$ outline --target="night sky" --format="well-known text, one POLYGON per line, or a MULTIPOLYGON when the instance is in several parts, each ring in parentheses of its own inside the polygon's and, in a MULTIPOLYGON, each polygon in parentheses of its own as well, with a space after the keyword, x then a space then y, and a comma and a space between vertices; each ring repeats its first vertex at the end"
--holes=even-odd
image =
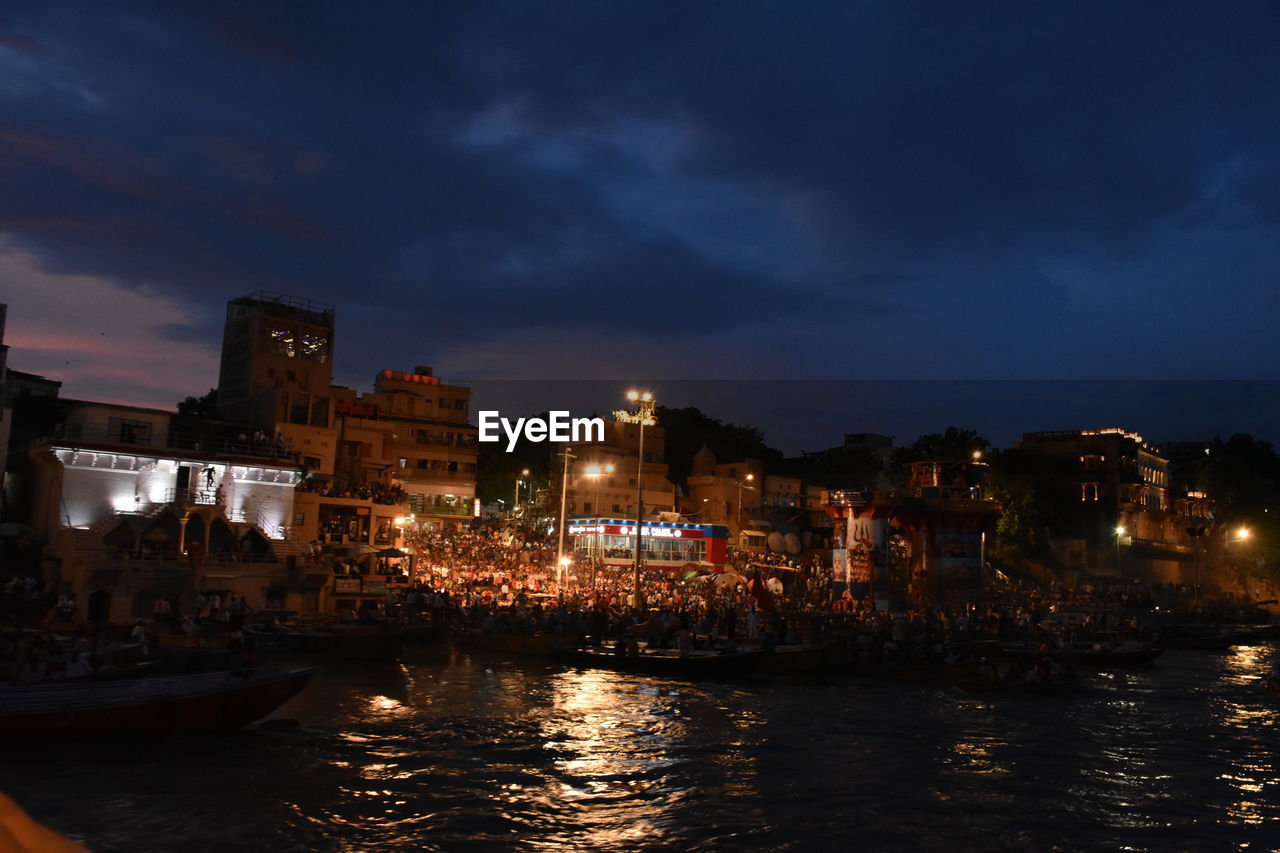
MULTIPOLYGON (((0 300, 9 303, 10 367, 64 379, 64 395, 165 406, 214 386, 225 301, 264 288, 337 306, 336 381, 366 390, 378 369, 430 364, 447 380, 614 379, 637 376, 656 386, 682 379, 734 379, 710 413, 756 423, 790 451, 831 445, 846 431, 915 432, 959 422, 1007 439, 1028 428, 1126 425, 1168 440, 1242 429, 1280 440, 1271 381, 1280 377, 1275 329, 1280 287, 1280 3, 762 3, 730 2, 63 3, 10 1, 0 6, 0 300), (1030 380, 1202 380, 1091 386, 1067 407, 1060 386, 1030 380), (787 406, 776 389, 796 380, 935 380, 810 386, 787 406), (806 404, 831 422, 804 434, 806 404), (1217 386, 1218 379, 1262 380, 1248 386, 1217 386)), ((699 404, 682 390, 663 399, 699 404)))

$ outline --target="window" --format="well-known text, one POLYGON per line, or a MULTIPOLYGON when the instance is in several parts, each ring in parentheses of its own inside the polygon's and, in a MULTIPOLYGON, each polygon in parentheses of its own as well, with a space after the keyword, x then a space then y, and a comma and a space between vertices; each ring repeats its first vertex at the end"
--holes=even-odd
POLYGON ((295 528, 303 526, 305 521, 305 514, 300 512, 294 513, 294 518, 293 525, 295 528))
POLYGON ((439 398, 439 406, 441 409, 445 409, 449 408, 449 400, 446 398, 439 398))
POLYGON ((454 401, 454 407, 455 411, 464 411, 466 408, 466 401, 463 399, 458 399, 454 401))
POLYGON ((150 440, 151 425, 146 422, 124 420, 116 418, 111 418, 109 424, 109 433, 112 438, 116 438, 122 444, 148 444, 150 440))
POLYGON ((1081 483, 1081 502, 1095 502, 1099 500, 1100 484, 1095 482, 1093 483, 1081 483))
POLYGON ((399 467, 402 469, 406 469, 408 466, 408 459, 405 457, 399 457, 399 467))
POLYGON ((416 462, 417 468, 423 470, 428 469, 429 465, 429 460, 423 459, 418 459, 416 462))

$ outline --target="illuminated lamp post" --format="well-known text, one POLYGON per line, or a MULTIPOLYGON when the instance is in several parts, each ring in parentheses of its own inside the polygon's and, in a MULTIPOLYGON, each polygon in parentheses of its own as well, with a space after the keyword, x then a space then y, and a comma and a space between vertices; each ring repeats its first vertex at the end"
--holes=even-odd
MULTIPOLYGON (((1237 547, 1235 555, 1235 562, 1239 573, 1243 588, 1245 602, 1248 603, 1248 572, 1239 556, 1239 550, 1237 547)), ((1250 529, 1242 526, 1237 531, 1237 536, 1233 539, 1228 536, 1227 543, 1228 547, 1232 542, 1239 543, 1245 543, 1251 538, 1252 534, 1250 529)))
POLYGON ((569 466, 571 460, 576 458, 569 448, 564 448, 560 454, 563 458, 563 464, 560 513, 558 537, 557 566, 557 588, 562 586, 566 567, 569 561, 564 552, 567 521, 567 490, 569 466))
MULTIPOLYGON (((739 539, 742 535, 742 492, 744 488, 750 491, 756 491, 755 487, 744 485, 743 481, 736 481, 738 491, 737 522, 739 539)), ((744 479, 749 482, 754 480, 754 474, 748 473, 744 479)))
POLYGON ((641 392, 630 390, 626 398, 638 408, 633 412, 624 409, 614 410, 614 416, 618 422, 639 424, 639 431, 636 521, 632 596, 634 608, 639 609, 641 605, 641 555, 643 515, 643 475, 644 427, 657 424, 654 412, 656 401, 649 391, 641 392))
POLYGON ((523 478, 529 477, 530 473, 530 469, 526 468, 521 471, 521 476, 516 479, 514 502, 512 513, 513 518, 519 513, 520 507, 520 490, 521 486, 524 482, 523 478))
POLYGON ((603 517, 599 507, 600 478, 606 474, 612 474, 615 470, 614 465, 610 463, 603 466, 592 464, 585 469, 585 475, 595 481, 595 487, 592 507, 596 517, 603 517))
POLYGON ((1117 525, 1114 530, 1116 538, 1117 575, 1122 576, 1121 565, 1121 540, 1125 535, 1127 531, 1126 527, 1122 525, 1117 525))

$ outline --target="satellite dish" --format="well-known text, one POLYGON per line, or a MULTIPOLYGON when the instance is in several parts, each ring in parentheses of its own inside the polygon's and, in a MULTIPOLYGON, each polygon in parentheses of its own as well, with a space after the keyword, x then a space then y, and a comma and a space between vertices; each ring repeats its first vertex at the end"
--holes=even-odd
POLYGON ((787 533, 784 538, 786 552, 794 556, 800 554, 802 550, 800 539, 793 533, 787 533))
POLYGON ((768 549, 775 552, 780 552, 784 550, 785 546, 785 541, 783 535, 775 531, 769 534, 767 538, 768 549))

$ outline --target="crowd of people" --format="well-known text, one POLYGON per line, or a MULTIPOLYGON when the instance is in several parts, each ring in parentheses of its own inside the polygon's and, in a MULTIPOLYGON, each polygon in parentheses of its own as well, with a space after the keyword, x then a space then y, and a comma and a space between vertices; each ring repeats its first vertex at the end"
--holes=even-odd
POLYGON ((406 502, 408 495, 401 486, 376 481, 368 482, 357 485, 349 485, 340 481, 324 482, 310 477, 303 480, 296 488, 300 491, 315 493, 323 497, 357 500, 369 500, 381 505, 399 505, 406 502))

